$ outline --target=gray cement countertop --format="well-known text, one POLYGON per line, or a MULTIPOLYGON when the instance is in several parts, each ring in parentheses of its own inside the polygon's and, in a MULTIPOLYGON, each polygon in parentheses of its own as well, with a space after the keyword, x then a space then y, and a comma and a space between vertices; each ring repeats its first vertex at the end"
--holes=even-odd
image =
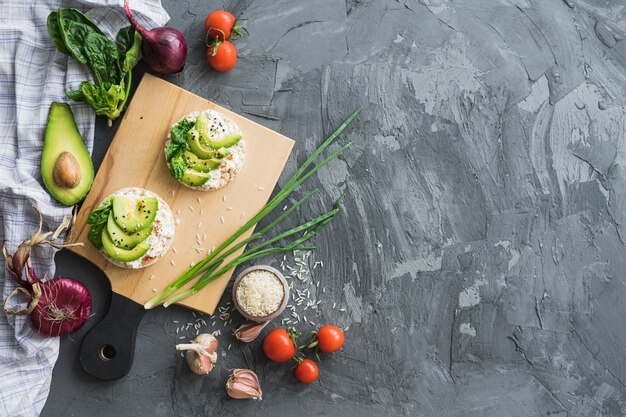
MULTIPOLYGON (((345 191, 344 213, 316 238, 317 251, 311 255, 312 280, 321 286, 295 282, 297 288, 310 290, 320 309, 306 313, 309 321, 338 324, 348 329, 344 350, 321 359, 319 382, 307 387, 296 383, 287 366, 266 362, 258 341, 247 346, 233 341, 228 331, 242 322, 237 314, 226 328, 217 320, 223 350, 214 373, 204 378, 191 374, 174 349, 177 325, 196 319, 183 307, 150 311, 140 326, 134 367, 126 378, 112 382, 97 381, 82 372, 76 356, 85 330, 64 339, 43 416, 355 416, 626 416, 626 197, 626 8, 624 2, 591 0, 456 0, 345 0, 248 0, 220 2, 164 0, 172 18, 170 25, 183 29, 190 44, 189 62, 182 75, 166 79, 298 140, 282 181, 335 126, 359 104, 365 109, 342 140, 355 142, 350 151, 314 178, 305 189, 321 188, 320 196, 292 224, 326 208, 345 191), (250 36, 236 42, 240 57, 236 69, 226 74, 211 72, 205 61, 203 19, 210 10, 223 7, 246 19, 250 36), (261 402, 230 400, 223 391, 229 368, 250 367, 259 373, 266 398, 261 402)), ((92 290, 97 318, 102 317, 109 298, 107 285, 99 271, 66 253, 58 254, 58 271, 85 280, 92 290)), ((99 119, 94 157, 98 165, 115 131, 99 119)), ((301 324, 298 329, 309 332, 314 326, 301 324)), ((279 266, 281 258, 265 260, 279 266)), ((292 256, 284 262, 295 267, 292 256)))

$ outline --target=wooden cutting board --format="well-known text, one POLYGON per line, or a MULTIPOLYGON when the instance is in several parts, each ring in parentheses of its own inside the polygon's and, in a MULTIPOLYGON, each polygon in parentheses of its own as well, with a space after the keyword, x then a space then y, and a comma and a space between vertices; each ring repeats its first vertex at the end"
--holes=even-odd
MULTIPOLYGON (((108 315, 102 322, 110 321, 111 330, 118 331, 112 322, 128 320, 137 315, 137 325, 142 316, 134 304, 142 305, 196 262, 207 256, 209 250, 218 246, 263 207, 268 200, 290 154, 294 142, 288 138, 154 76, 146 74, 139 85, 96 176, 92 187, 77 216, 71 242, 84 242, 84 246, 70 249, 98 266, 110 280, 114 296, 108 315), (85 223, 89 213, 100 204, 103 198, 124 187, 142 187, 157 193, 168 203, 177 221, 174 240, 171 249, 161 260, 149 267, 137 270, 124 269, 109 263, 87 239, 90 226, 85 223), (243 169, 228 186, 220 190, 203 192, 186 188, 170 176, 164 157, 164 144, 171 125, 190 112, 203 110, 208 108, 223 113, 240 126, 245 140, 246 157, 243 169)), ((193 296, 181 301, 181 305, 212 315, 234 271, 230 271, 193 296)), ((118 358, 122 347, 117 346, 118 352, 108 352, 118 358)), ((253 233, 252 228, 241 239, 253 233)), ((92 337, 96 326, 86 338, 92 337)), ((97 344, 103 344, 100 336, 97 344)))

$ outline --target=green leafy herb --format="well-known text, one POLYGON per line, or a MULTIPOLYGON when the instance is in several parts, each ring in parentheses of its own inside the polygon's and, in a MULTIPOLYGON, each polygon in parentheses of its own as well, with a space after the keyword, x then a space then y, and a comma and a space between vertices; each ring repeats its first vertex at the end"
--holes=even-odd
POLYGON ((103 223, 107 221, 110 213, 112 209, 113 200, 110 199, 105 202, 99 207, 90 213, 87 219, 87 223, 93 225, 103 223))
POLYGON ((132 68, 136 62, 139 54, 141 42, 141 36, 131 27, 124 28, 119 31, 114 42, 87 16, 78 10, 67 8, 61 8, 49 14, 47 24, 48 32, 54 45, 60 52, 72 56, 81 63, 89 65, 95 78, 95 83, 88 81, 82 82, 79 90, 65 92, 69 99, 88 103, 94 110, 96 114, 107 116, 110 125, 118 117, 124 109, 129 95, 132 78, 132 68))
POLYGON ((187 135, 190 130, 194 127, 195 123, 187 120, 188 119, 184 119, 179 122, 172 128, 170 138, 171 136, 171 141, 177 144, 181 144, 186 143, 187 139, 187 135))
POLYGON ((88 238, 91 243, 97 248, 100 249, 103 247, 102 240, 102 232, 106 226, 106 222, 102 224, 96 225, 92 225, 92 226, 88 234, 88 238))
POLYGON ((98 249, 102 248, 102 242, 101 238, 102 232, 108 220, 109 215, 112 209, 112 199, 109 199, 102 205, 90 213, 87 219, 87 223, 91 225, 91 228, 88 234, 88 238, 98 249))
POLYGON ((169 161, 170 165, 170 172, 172 176, 176 179, 181 179, 184 175, 186 170, 186 166, 185 162, 181 156, 176 156, 169 161))
POLYGON ((177 144, 172 141, 170 141, 166 144, 165 151, 167 161, 169 161, 173 158, 182 154, 181 148, 183 148, 181 146, 177 144))
POLYGON ((165 148, 166 158, 170 165, 170 174, 176 179, 180 179, 184 176, 186 169, 186 163, 182 156, 183 153, 188 147, 186 138, 189 131, 195 124, 195 122, 191 122, 186 119, 184 119, 178 123, 171 129, 170 139, 165 148))

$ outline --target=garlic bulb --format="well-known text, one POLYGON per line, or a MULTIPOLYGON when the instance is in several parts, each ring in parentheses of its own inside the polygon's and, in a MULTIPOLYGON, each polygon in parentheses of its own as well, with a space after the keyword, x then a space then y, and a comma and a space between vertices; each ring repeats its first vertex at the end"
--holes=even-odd
POLYGON ((201 375, 205 375, 211 372, 217 360, 217 356, 216 352, 218 347, 218 341, 211 333, 204 333, 199 335, 193 340, 191 344, 180 344, 176 345, 176 349, 180 351, 186 351, 185 356, 191 370, 195 373, 201 375))
POLYGON ((248 369, 234 369, 227 382, 226 387, 227 394, 234 399, 262 399, 262 393, 259 380, 255 372, 248 369))

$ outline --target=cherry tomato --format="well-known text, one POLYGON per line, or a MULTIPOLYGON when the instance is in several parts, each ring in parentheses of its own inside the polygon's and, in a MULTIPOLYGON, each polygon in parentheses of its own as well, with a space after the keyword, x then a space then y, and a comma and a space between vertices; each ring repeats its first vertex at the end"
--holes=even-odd
POLYGON ((237 54, 235 46, 229 41, 220 42, 218 41, 210 46, 207 51, 207 58, 208 62, 216 71, 223 72, 230 70, 236 65, 237 59, 237 54))
POLYGON ((342 331, 339 327, 332 325, 325 325, 318 330, 317 335, 318 343, 318 347, 321 351, 329 353, 334 352, 340 349, 344 342, 344 335, 342 331))
POLYGON ((317 364, 313 361, 309 359, 303 359, 296 367, 294 370, 294 374, 297 379, 301 382, 306 384, 310 384, 318 379, 319 372, 317 364))
POLYGON ((216 39, 223 41, 232 37, 241 36, 241 31, 245 29, 240 26, 236 25, 236 18, 230 13, 223 10, 217 10, 210 13, 205 20, 205 30, 207 33, 210 40, 216 39))
POLYGON ((271 360, 277 362, 286 362, 293 358, 296 353, 296 347, 293 339, 295 334, 289 332, 283 328, 278 328, 271 331, 265 338, 263 344, 263 349, 266 356, 271 360))

